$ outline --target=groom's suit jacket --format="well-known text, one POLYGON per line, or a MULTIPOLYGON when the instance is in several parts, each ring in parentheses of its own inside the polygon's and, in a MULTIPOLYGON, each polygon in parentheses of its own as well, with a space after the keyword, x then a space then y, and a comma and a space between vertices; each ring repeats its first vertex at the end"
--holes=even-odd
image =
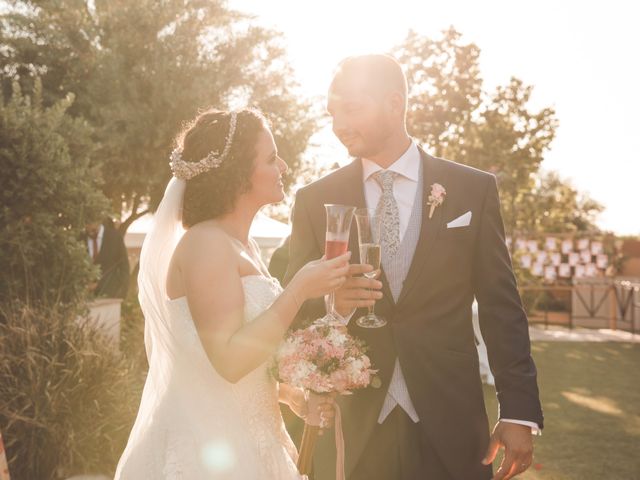
MULTIPOLYGON (((421 150, 423 181, 423 211, 420 235, 410 268, 397 301, 393 299, 383 271, 382 279, 384 297, 376 303, 376 312, 388 320, 386 328, 362 329, 353 320, 348 326, 350 332, 366 341, 370 348, 368 354, 383 384, 379 388, 369 387, 339 400, 342 409, 346 451, 345 469, 347 476, 353 471, 373 431, 386 395, 395 362, 398 357, 412 402, 418 414, 424 438, 428 439, 453 478, 460 480, 487 478, 487 469, 480 464, 488 445, 489 432, 472 323, 472 301, 477 298, 480 323, 496 385, 501 418, 536 422, 542 429, 543 417, 538 395, 535 365, 531 357, 527 318, 522 306, 506 245, 495 176, 479 170, 428 155, 421 150), (444 203, 436 208, 431 219, 426 203, 433 183, 444 185, 446 192, 444 203), (458 228, 447 228, 447 223, 468 211, 472 212, 470 225, 458 228)), ((321 257, 324 251, 326 217, 324 204, 342 204, 365 207, 361 161, 357 159, 348 165, 299 190, 295 201, 289 263, 285 283, 308 261, 321 257)), ((332 434, 320 438, 315 465, 316 478, 322 480, 334 477, 332 434)), ((299 320, 317 318, 325 314, 323 301, 309 301, 303 306, 299 320)), ((356 225, 353 221, 349 245, 353 263, 359 262, 356 225)))

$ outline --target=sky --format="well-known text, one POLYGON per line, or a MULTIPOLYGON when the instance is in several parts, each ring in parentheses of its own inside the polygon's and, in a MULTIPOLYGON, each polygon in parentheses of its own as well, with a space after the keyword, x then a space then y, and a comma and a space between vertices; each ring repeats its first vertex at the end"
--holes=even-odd
MULTIPOLYGON (((311 1, 289 0, 229 0, 230 7, 256 16, 255 22, 282 32, 290 61, 304 94, 324 97, 335 66, 345 56, 361 53, 385 52, 401 42, 410 28, 428 37, 437 37, 442 30, 452 26, 462 33, 465 41, 475 43, 481 49, 480 64, 485 90, 492 90, 515 76, 534 86, 531 108, 536 109, 549 106, 555 107, 560 124, 556 137, 542 165, 545 169, 557 171, 580 191, 587 193, 606 207, 598 222, 600 227, 620 234, 640 235, 640 31, 637 25, 640 14, 640 3, 634 1, 468 0, 415 1, 405 0, 335 0, 311 1)), ((317 137, 327 163, 344 163, 348 158, 346 151, 328 131, 317 137)))

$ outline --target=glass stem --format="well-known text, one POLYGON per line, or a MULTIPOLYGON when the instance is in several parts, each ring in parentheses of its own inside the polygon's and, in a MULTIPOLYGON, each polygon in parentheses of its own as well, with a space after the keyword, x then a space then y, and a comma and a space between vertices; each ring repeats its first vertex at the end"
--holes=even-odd
MULTIPOLYGON (((375 302, 374 304, 368 307, 368 315, 369 317, 373 317, 374 316, 375 302)), ((370 292, 373 290, 369 289, 369 293, 370 292)))
POLYGON ((334 317, 336 316, 335 305, 335 294, 332 292, 328 294, 328 302, 327 300, 328 306, 328 313, 334 317))

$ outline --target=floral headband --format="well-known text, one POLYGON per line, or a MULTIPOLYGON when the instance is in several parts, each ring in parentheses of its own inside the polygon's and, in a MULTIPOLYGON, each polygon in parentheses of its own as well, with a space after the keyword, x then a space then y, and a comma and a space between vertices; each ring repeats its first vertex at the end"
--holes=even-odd
POLYGON ((232 144, 237 122, 237 112, 230 112, 229 130, 226 137, 225 144, 222 154, 219 155, 217 150, 210 152, 207 156, 196 162, 187 162, 182 159, 182 147, 178 147, 172 151, 170 158, 170 165, 173 175, 177 178, 185 180, 189 180, 200 174, 219 167, 228 155, 230 148, 232 144))

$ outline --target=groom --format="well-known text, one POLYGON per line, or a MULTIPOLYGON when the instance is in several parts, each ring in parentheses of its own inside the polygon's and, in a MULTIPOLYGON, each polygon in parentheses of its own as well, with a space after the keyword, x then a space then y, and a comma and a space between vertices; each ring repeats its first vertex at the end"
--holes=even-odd
MULTIPOLYGON (((394 59, 382 54, 346 58, 340 65, 330 87, 327 109, 333 120, 333 131, 355 159, 352 163, 297 191, 287 280, 308 261, 320 257, 324 252, 326 202, 375 209, 383 218, 381 282, 361 277, 355 221, 352 229, 349 247, 355 260, 349 281, 336 294, 336 309, 346 318, 358 318, 354 310, 382 292, 375 311, 389 323, 378 329, 363 329, 350 320, 348 330, 368 343, 369 354, 381 382, 338 400, 342 409, 346 451, 345 470, 349 480, 373 479, 477 480, 492 479, 491 463, 501 447, 505 457, 494 478, 507 479, 527 469, 533 460, 532 434, 542 429, 543 419, 536 380, 536 369, 530 353, 527 319, 522 307, 505 241, 495 176, 427 154, 406 132, 407 82, 400 66, 394 59), (496 384, 500 419, 490 437, 472 325, 472 301, 478 301, 480 322, 496 384)), ((331 479, 335 474, 335 448, 330 434, 320 438, 314 464, 316 480, 331 479)), ((307 303, 300 314, 309 320, 324 315, 321 303, 307 303)))

